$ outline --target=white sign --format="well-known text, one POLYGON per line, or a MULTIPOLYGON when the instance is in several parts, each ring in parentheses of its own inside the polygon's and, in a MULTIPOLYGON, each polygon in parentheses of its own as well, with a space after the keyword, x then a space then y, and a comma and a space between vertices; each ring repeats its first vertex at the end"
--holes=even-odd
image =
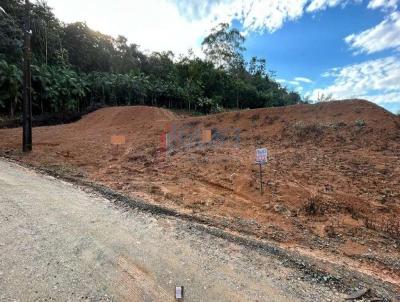
POLYGON ((175 295, 176 299, 183 299, 183 287, 176 287, 175 295))
POLYGON ((256 163, 261 164, 265 164, 267 162, 268 158, 268 150, 266 148, 262 148, 260 149, 256 149, 256 163))

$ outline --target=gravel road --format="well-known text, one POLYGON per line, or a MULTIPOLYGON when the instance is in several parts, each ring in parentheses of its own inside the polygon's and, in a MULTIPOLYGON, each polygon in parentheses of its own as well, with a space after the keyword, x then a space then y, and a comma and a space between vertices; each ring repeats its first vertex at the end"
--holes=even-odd
POLYGON ((303 280, 301 272, 284 266, 277 258, 213 236, 192 227, 190 222, 117 207, 111 202, 93 193, 49 176, 45 176, 10 162, 0 160, 0 301, 174 301, 175 286, 185 286, 185 301, 343 301, 344 295, 322 285, 303 280))

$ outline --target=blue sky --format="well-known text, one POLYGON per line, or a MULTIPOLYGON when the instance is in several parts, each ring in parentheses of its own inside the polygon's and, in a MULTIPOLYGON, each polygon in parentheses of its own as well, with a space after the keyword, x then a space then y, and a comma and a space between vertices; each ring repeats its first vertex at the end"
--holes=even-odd
POLYGON ((142 50, 155 51, 172 50, 176 53, 186 53, 189 47, 201 56, 201 40, 218 22, 229 22, 247 34, 245 57, 259 56, 267 59, 267 68, 276 72, 276 78, 282 85, 294 90, 314 101, 324 96, 331 96, 335 99, 352 98, 366 98, 394 112, 400 111, 400 0, 145 0, 113 0, 112 2, 104 0, 48 0, 49 5, 54 8, 56 15, 64 22, 85 21, 92 27, 113 36, 124 35, 132 42, 141 45, 142 50))
MULTIPOLYGON (((311 95, 316 90, 328 87, 334 83, 334 79, 330 77, 323 77, 324 73, 333 68, 338 67, 350 66, 393 56, 399 61, 400 57, 397 51, 391 48, 373 53, 354 53, 344 38, 354 33, 362 32, 374 27, 385 19, 387 11, 367 9, 367 3, 361 4, 352 3, 343 7, 339 6, 314 13, 305 15, 299 19, 287 22, 279 29, 274 32, 252 33, 248 35, 246 44, 247 52, 245 56, 249 57, 254 55, 267 58, 268 69, 274 71, 278 80, 284 85, 305 95, 311 95)), ((399 94, 395 100, 389 100, 380 104, 391 111, 396 112, 400 110, 400 99, 399 94)), ((363 93, 349 91, 348 97, 358 97, 367 96, 371 93, 368 89, 363 93)), ((234 21, 235 26, 241 27, 240 22, 234 21)), ((373 95, 382 95, 374 90, 373 95)), ((400 91, 400 81, 398 85, 397 91, 400 91)), ((382 88, 381 94, 385 94, 382 88)), ((400 39, 400 28, 398 40, 400 39)))

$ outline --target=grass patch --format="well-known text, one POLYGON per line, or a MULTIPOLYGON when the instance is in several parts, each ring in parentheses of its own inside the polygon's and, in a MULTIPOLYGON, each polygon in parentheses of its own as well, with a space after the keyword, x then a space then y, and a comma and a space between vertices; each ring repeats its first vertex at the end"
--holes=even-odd
POLYGON ((306 203, 303 207, 303 211, 309 216, 313 216, 324 215, 326 210, 325 206, 321 198, 317 196, 315 196, 309 198, 306 203))
POLYGON ((320 138, 324 133, 324 126, 315 123, 311 124, 305 124, 302 122, 297 122, 293 127, 294 133, 296 137, 300 140, 314 139, 313 140, 320 138))
POLYGON ((366 126, 366 122, 363 120, 356 120, 355 122, 355 126, 360 127, 358 128, 362 128, 366 126))

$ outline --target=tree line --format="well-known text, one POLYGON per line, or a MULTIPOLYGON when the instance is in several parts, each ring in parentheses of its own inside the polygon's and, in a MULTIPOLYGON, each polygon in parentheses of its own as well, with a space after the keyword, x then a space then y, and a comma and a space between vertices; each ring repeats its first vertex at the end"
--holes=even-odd
MULTIPOLYGON (((254 57, 247 62, 243 56, 245 39, 240 32, 226 24, 221 24, 214 28, 201 44, 205 59, 197 57, 190 49, 186 55, 175 56, 171 51, 147 53, 142 52, 137 44, 130 44, 124 36, 112 37, 89 28, 86 23, 79 22, 68 24, 60 22, 44 0, 31 4, 32 52, 32 93, 34 114, 69 112, 82 112, 90 107, 100 105, 108 106, 141 104, 183 109, 205 113, 217 112, 227 108, 252 108, 289 105, 301 102, 299 94, 289 91, 274 80, 266 70, 266 60, 254 57)), ((22 0, 0 0, 0 77, 0 114, 13 116, 21 111, 22 85, 24 5, 22 0)))

